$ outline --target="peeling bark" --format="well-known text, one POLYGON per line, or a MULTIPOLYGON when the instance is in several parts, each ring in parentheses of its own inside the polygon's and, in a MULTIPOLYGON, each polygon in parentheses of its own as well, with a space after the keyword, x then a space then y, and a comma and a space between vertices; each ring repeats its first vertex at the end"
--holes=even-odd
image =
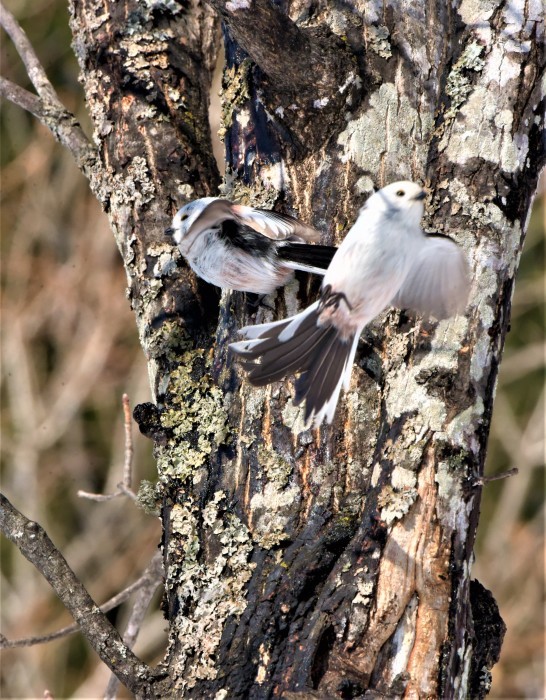
POLYGON ((222 193, 243 202, 292 212, 325 232, 325 242, 341 241, 372 188, 400 179, 421 180, 429 189, 424 228, 450 235, 464 247, 474 272, 467 316, 436 323, 389 311, 363 332, 350 391, 340 403, 334 424, 304 432, 300 410, 292 406, 290 381, 257 390, 246 385, 227 357, 227 345, 240 326, 290 314, 314 298, 319 284, 303 275, 256 311, 240 293, 218 293, 192 276, 161 234, 174 209, 190 199, 218 192, 219 177, 212 155, 207 113, 211 75, 219 44, 218 19, 200 1, 152 3, 71 1, 74 45, 95 130, 98 158, 90 183, 108 213, 128 275, 129 293, 149 365, 154 402, 135 411, 142 431, 154 439, 159 475, 158 487, 140 498, 162 503, 166 580, 165 611, 171 630, 166 663, 174 697, 216 698, 484 697, 490 668, 497 658, 503 629, 493 602, 470 578, 485 453, 498 367, 509 322, 511 293, 539 171, 544 164, 543 23, 540 2, 382 3, 377 3, 211 1, 227 21, 223 116, 227 171, 222 193), (321 51, 327 51, 316 81, 304 71, 321 51), (301 50, 301 80, 293 77, 301 50), (251 12, 260 18, 252 32, 251 12), (284 48, 275 65, 275 46, 284 48))

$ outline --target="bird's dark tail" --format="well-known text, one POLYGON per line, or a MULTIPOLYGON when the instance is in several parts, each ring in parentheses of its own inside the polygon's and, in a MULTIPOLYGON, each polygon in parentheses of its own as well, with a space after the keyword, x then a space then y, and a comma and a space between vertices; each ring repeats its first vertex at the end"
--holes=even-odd
POLYGON ((332 246, 304 244, 300 243, 287 243, 277 248, 277 253, 279 260, 292 269, 305 271, 323 275, 330 264, 333 257, 338 248, 332 246))
POLYGON ((297 315, 282 321, 243 328, 241 332, 246 339, 230 346, 240 359, 242 367, 248 374, 248 379, 253 385, 262 386, 282 379, 288 375, 300 374, 295 384, 296 392, 294 404, 298 405, 305 400, 304 419, 307 425, 319 426, 323 420, 332 421, 342 386, 348 388, 358 337, 351 337, 346 340, 341 339, 336 328, 331 325, 319 325, 319 301, 297 315))

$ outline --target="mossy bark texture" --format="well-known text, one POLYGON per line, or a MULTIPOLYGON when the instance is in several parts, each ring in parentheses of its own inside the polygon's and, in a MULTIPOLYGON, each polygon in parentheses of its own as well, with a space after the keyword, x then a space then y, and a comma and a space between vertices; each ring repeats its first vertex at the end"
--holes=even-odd
POLYGON ((503 631, 494 602, 471 579, 472 550, 478 520, 482 473, 498 366, 509 321, 510 301, 530 207, 544 157, 543 22, 541 2, 472 0, 428 3, 240 0, 165 2, 71 0, 72 28, 99 156, 90 183, 108 213, 127 272, 129 293, 149 366, 155 406, 140 410, 141 428, 154 439, 159 475, 155 496, 161 505, 166 576, 165 609, 170 628, 167 668, 173 697, 226 698, 484 697, 503 631), (220 178, 212 154, 208 115, 209 89, 223 34, 226 50, 222 108, 226 161, 223 196, 294 214, 324 231, 324 242, 340 243, 372 188, 400 179, 418 180, 428 187, 424 228, 452 236, 464 249, 473 272, 467 316, 435 323, 390 310, 363 333, 349 393, 341 400, 333 425, 305 432, 289 381, 263 389, 249 388, 228 356, 227 346, 240 326, 290 314, 315 298, 319 284, 303 275, 260 307, 251 307, 242 293, 220 293, 194 278, 162 234, 176 208, 193 198, 219 193, 220 178))

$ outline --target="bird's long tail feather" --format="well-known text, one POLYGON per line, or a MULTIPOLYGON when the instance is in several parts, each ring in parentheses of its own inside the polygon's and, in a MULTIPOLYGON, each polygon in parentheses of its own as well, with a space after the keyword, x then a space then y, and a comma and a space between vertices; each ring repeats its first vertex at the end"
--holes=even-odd
POLYGON ((342 339, 334 325, 319 325, 319 301, 303 311, 292 318, 281 321, 243 328, 241 332, 247 339, 231 345, 231 349, 240 357, 242 367, 248 374, 248 379, 254 386, 262 386, 282 379, 291 374, 297 374, 295 404, 305 401, 304 417, 307 424, 317 426, 326 418, 328 422, 332 421, 342 386, 348 387, 359 336, 342 339))

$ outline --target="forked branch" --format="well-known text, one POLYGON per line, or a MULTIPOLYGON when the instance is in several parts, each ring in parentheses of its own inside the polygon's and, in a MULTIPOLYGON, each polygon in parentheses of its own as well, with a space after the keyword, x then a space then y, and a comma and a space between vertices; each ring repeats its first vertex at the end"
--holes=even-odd
POLYGON ((82 632, 102 660, 125 686, 134 693, 146 698, 154 697, 158 691, 154 686, 162 676, 141 661, 122 640, 119 634, 93 600, 41 526, 37 523, 28 519, 14 507, 4 495, 0 493, 0 528, 3 533, 40 572, 50 584, 57 595, 76 620, 82 632))
POLYGON ((92 174, 92 169, 97 161, 96 149, 86 136, 76 118, 64 106, 58 96, 24 31, 10 12, 0 3, 0 24, 11 38, 16 49, 24 64, 30 79, 38 94, 37 96, 5 78, 0 77, 0 95, 37 117, 53 134, 56 139, 70 150, 74 157, 78 166, 89 179, 92 174))

